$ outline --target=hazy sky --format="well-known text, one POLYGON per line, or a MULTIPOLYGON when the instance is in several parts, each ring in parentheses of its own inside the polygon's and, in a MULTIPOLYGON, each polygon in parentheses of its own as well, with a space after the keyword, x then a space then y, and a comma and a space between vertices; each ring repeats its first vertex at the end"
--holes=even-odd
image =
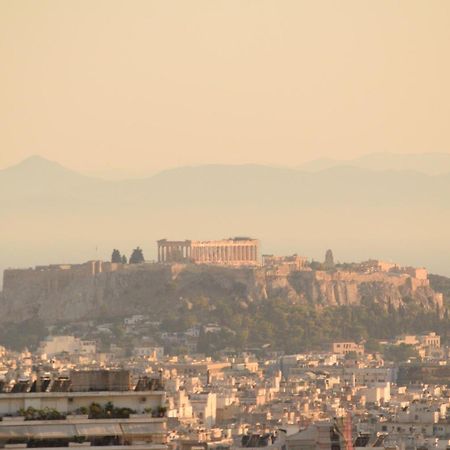
POLYGON ((89 170, 111 169, 152 171, 179 165, 213 163, 258 163, 293 165, 318 157, 346 158, 374 151, 416 152, 450 152, 450 1, 446 0, 328 0, 220 0, 120 0, 0 0, 0 167, 7 166, 36 153, 76 169, 89 170))

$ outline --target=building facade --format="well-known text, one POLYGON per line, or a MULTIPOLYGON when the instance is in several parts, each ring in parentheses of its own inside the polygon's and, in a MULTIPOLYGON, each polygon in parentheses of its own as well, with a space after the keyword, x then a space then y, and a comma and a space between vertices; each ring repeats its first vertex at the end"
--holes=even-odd
POLYGON ((364 345, 355 343, 353 342, 334 342, 331 346, 331 352, 335 354, 341 355, 345 355, 349 353, 354 353, 359 356, 364 354, 364 345))
POLYGON ((203 264, 244 265, 259 265, 259 241, 255 239, 238 237, 223 240, 203 241, 186 240, 182 241, 171 241, 164 239, 157 241, 158 249, 158 262, 164 263, 181 262, 179 263, 188 262, 203 264))
POLYGON ((70 335, 66 336, 49 336, 42 341, 41 342, 38 349, 38 353, 47 355, 49 357, 65 352, 73 354, 83 354, 83 355, 96 353, 96 341, 86 341, 70 335))

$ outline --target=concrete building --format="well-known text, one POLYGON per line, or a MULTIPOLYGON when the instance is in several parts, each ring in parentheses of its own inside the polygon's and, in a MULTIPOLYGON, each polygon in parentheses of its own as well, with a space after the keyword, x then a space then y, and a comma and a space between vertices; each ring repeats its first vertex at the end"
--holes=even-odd
POLYGON ((366 402, 370 403, 374 403, 378 404, 382 402, 389 402, 391 398, 390 389, 390 383, 377 383, 369 387, 362 388, 360 392, 361 395, 364 395, 366 402))
POLYGON ((334 423, 328 420, 324 420, 310 425, 305 429, 297 433, 291 435, 286 438, 287 450, 342 450, 344 447, 342 440, 343 440, 334 423))
POLYGON ((413 346, 418 352, 421 357, 433 355, 434 353, 438 353, 441 345, 440 336, 434 332, 430 332, 430 333, 422 335, 406 335, 397 337, 395 341, 394 340, 394 345, 401 345, 401 344, 413 346))
POLYGON ((356 355, 360 356, 364 354, 364 345, 353 343, 355 342, 334 342, 331 349, 332 353, 340 355, 345 355, 349 353, 353 353, 353 351, 356 355))
POLYGON ((108 370, 74 370, 70 372, 70 376, 71 390, 79 392, 88 391, 127 391, 131 389, 130 371, 121 369, 113 370, 108 370))
MULTIPOLYGON (((25 448, 30 447, 53 448, 81 446, 102 449, 129 450, 138 445, 141 450, 167 450, 166 409, 166 395, 159 383, 152 383, 145 377, 140 379, 134 390, 125 391, 103 390, 92 390, 95 386, 91 383, 91 390, 82 392, 74 391, 75 386, 70 378, 42 378, 32 382, 18 381, 9 392, 0 392, 0 448, 25 448)), ((100 372, 100 379, 105 377, 103 371, 91 371, 91 378, 83 372, 84 380, 94 381, 99 379, 95 372, 100 372)))
POLYGON ((85 341, 70 335, 68 336, 49 336, 41 342, 38 349, 38 353, 47 355, 49 357, 65 352, 69 353, 90 354, 94 354, 96 351, 96 345, 95 341, 85 341))
POLYGON ((163 358, 164 354, 164 349, 163 347, 155 346, 141 346, 139 347, 135 347, 133 351, 133 353, 135 356, 152 358, 154 360, 158 360, 163 358))
POLYGON ((61 420, 36 420, 24 421, 22 417, 10 417, 0 422, 0 447, 9 448, 27 448, 27 445, 48 448, 87 447, 92 449, 129 450, 137 449, 142 450, 167 450, 166 439, 166 419, 148 417, 144 415, 131 417, 127 419, 92 419, 85 416, 73 415, 61 420))
POLYGON ((435 333, 436 332, 431 332, 431 333, 424 335, 420 335, 418 338, 419 343, 424 347, 435 348, 440 348, 440 336, 435 333))
POLYGON ((215 393, 207 392, 200 392, 202 393, 192 394, 189 399, 193 410, 195 414, 199 419, 206 427, 210 428, 215 425, 216 419, 216 412, 217 408, 216 405, 217 401, 215 393))
POLYGON ((134 410, 138 413, 144 413, 146 409, 151 408, 154 412, 161 406, 165 406, 165 392, 161 391, 102 391, 80 392, 32 392, 0 393, 0 417, 11 416, 16 416, 20 410, 26 410, 30 407, 40 410, 47 408, 56 410, 64 415, 71 414, 75 414, 81 408, 88 408, 93 403, 97 403, 103 405, 111 401, 117 407, 125 407, 134 410))

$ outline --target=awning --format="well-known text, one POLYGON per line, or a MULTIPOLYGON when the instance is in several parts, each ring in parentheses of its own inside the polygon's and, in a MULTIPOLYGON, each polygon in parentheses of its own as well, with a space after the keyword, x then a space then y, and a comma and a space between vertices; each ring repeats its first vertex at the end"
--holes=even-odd
POLYGON ((27 426, 19 426, 10 425, 6 426, 0 426, 0 439, 8 439, 21 438, 25 438, 29 437, 30 434, 27 426))
POLYGON ((161 427, 161 423, 137 423, 133 424, 127 423, 122 423, 121 426, 124 435, 129 436, 149 436, 156 433, 164 433, 164 431, 161 427))
POLYGON ((74 425, 60 425, 62 424, 54 425, 50 425, 46 425, 28 426, 30 436, 36 439, 51 439, 66 438, 70 438, 77 435, 76 429, 74 425))
POLYGON ((74 425, 38 425, 34 426, 30 425, 14 425, 0 426, 0 439, 7 439, 30 438, 42 439, 51 438, 55 439, 60 438, 69 438, 75 436, 77 433, 74 425))
POLYGON ((76 424, 77 434, 81 436, 122 436, 122 430, 119 424, 108 424, 104 423, 96 424, 91 424, 85 423, 87 424, 76 424))

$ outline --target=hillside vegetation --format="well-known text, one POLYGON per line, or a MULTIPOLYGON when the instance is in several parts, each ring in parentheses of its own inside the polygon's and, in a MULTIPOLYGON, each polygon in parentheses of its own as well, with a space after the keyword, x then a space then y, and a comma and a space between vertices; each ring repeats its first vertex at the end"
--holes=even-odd
MULTIPOLYGON (((320 280, 312 276, 313 272, 298 272, 284 279, 271 279, 266 277, 262 269, 232 269, 203 266, 181 266, 176 269, 156 264, 139 266, 124 272, 102 273, 95 277, 72 281, 56 290, 49 289, 47 284, 39 287, 32 283, 15 291, 4 291, 0 313, 4 321, 0 334, 0 343, 19 348, 24 345, 34 345, 45 333, 45 326, 90 320, 119 321, 133 314, 145 314, 153 321, 161 323, 159 332, 183 332, 193 327, 214 323, 221 331, 200 335, 198 350, 210 354, 228 347, 239 349, 264 347, 289 352, 294 352, 323 347, 328 342, 341 339, 358 341, 366 340, 370 349, 374 339, 387 339, 403 333, 418 333, 432 330, 440 333, 445 342, 450 323, 446 306, 434 302, 435 294, 431 287, 411 292, 404 286, 395 286, 386 281, 362 282, 320 280)), ((449 292, 450 278, 431 276, 432 287, 449 292)))

